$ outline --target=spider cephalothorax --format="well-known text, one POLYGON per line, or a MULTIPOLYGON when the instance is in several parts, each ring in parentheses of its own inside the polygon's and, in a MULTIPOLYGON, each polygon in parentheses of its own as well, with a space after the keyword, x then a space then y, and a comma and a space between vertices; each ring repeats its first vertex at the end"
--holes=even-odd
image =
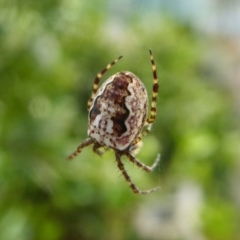
POLYGON ((84 147, 93 144, 93 151, 100 155, 103 153, 99 148, 110 148, 114 150, 118 167, 134 192, 140 194, 146 194, 158 190, 159 187, 148 190, 140 190, 132 181, 125 169, 120 156, 126 155, 128 159, 139 167, 148 172, 151 172, 159 162, 160 156, 158 155, 153 165, 149 167, 140 162, 133 154, 138 151, 141 145, 141 138, 150 132, 152 123, 154 122, 156 115, 156 106, 158 90, 159 87, 156 68, 151 50, 149 49, 153 74, 153 82, 152 99, 150 113, 150 115, 147 119, 148 105, 148 98, 146 88, 136 75, 127 71, 117 73, 104 82, 102 86, 98 89, 100 79, 104 73, 114 65, 121 57, 121 56, 111 63, 106 66, 97 76, 94 81, 92 95, 88 103, 89 118, 88 121, 88 138, 79 145, 76 151, 69 156, 68 159, 72 159, 80 153, 84 147))

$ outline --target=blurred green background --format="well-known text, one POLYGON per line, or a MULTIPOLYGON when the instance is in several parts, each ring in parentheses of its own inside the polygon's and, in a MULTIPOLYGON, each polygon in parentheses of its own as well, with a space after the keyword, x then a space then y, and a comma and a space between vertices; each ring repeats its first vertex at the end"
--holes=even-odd
POLYGON ((239 94, 240 32, 223 13, 233 16, 236 1, 231 5, 219 0, 219 5, 204 5, 205 1, 170 1, 141 1, 133 0, 103 1, 58 0, 48 1, 13 0, 0 2, 0 240, 20 240, 37 239, 41 240, 96 239, 123 239, 220 240, 239 239, 240 233, 240 167, 239 94), (70 162, 65 159, 87 136, 87 101, 90 96, 92 84, 96 74, 120 54, 125 57, 105 75, 102 81, 118 71, 127 70, 134 72, 145 84, 150 95, 152 84, 151 66, 148 51, 149 47, 153 51, 160 82, 160 94, 158 100, 158 115, 151 134, 144 138, 144 145, 137 158, 150 166, 159 151, 161 158, 160 166, 153 173, 147 174, 123 159, 128 172, 138 187, 144 190, 161 185, 161 191, 145 196, 134 195, 116 166, 113 151, 108 151, 101 158, 93 153, 91 147, 87 148, 76 158, 70 162), (215 21, 208 17, 215 11, 215 21))

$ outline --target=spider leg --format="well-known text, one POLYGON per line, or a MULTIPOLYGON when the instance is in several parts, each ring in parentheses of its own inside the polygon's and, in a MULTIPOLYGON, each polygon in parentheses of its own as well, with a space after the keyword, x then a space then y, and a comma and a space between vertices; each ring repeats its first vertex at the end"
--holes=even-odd
POLYGON ((146 124, 147 128, 141 133, 142 137, 143 137, 150 133, 151 132, 152 124, 153 123, 147 124, 149 123, 146 124))
POLYGON ((159 87, 159 82, 158 80, 156 67, 152 53, 151 49, 150 51, 149 49, 151 63, 153 75, 153 79, 152 96, 151 107, 150 112, 150 116, 146 119, 145 126, 147 126, 147 127, 134 141, 132 145, 134 145, 141 141, 141 139, 145 136, 151 131, 152 125, 156 118, 157 110, 156 105, 157 107, 157 98, 159 87))
MULTIPOLYGON (((146 124, 147 128, 141 133, 140 134, 132 143, 132 147, 134 151, 135 150, 134 146, 138 144, 140 141, 141 143, 142 138, 148 134, 150 133, 152 127, 152 123, 150 124, 146 122, 146 124)), ((137 146, 136 148, 138 148, 137 146)))
POLYGON ((130 153, 125 153, 127 157, 128 157, 131 162, 135 164, 142 169, 147 172, 151 172, 155 169, 158 164, 160 160, 160 154, 158 154, 153 164, 151 165, 153 166, 148 166, 139 161, 137 158, 130 153))
POLYGON ((138 148, 138 144, 142 139, 145 136, 150 132, 152 127, 152 123, 155 121, 157 110, 156 106, 157 104, 157 98, 159 86, 157 74, 156 67, 151 50, 149 50, 151 62, 152 69, 153 75, 153 81, 152 96, 151 107, 150 111, 150 115, 147 119, 144 125, 148 127, 132 142, 132 153, 134 150, 138 148))
POLYGON ((125 169, 124 165, 121 160, 121 155, 119 153, 115 152, 116 159, 118 167, 122 173, 124 177, 128 183, 130 187, 133 191, 134 193, 139 194, 147 194, 153 192, 154 192, 160 189, 159 187, 154 188, 147 190, 142 190, 137 187, 132 181, 130 177, 125 169))
POLYGON ((91 98, 89 100, 87 106, 88 112, 90 108, 92 104, 92 103, 97 91, 99 86, 99 82, 101 78, 104 74, 107 71, 123 57, 121 56, 120 56, 112 62, 107 65, 102 71, 98 73, 94 81, 93 85, 91 98))
POLYGON ((94 143, 94 139, 90 138, 89 138, 85 140, 77 147, 77 149, 73 153, 69 155, 67 159, 70 160, 71 160, 76 157, 80 152, 81 154, 82 149, 87 146, 93 143, 94 143))
POLYGON ((97 142, 95 142, 93 146, 93 151, 99 155, 99 156, 103 155, 105 151, 102 151, 98 149, 102 147, 102 145, 101 145, 97 142))
POLYGON ((150 111, 150 115, 146 121, 150 124, 154 122, 156 117, 157 109, 156 107, 157 99, 158 92, 159 86, 157 74, 156 67, 153 57, 152 52, 153 51, 149 50, 151 62, 152 69, 153 75, 153 81, 152 96, 151 107, 150 111))

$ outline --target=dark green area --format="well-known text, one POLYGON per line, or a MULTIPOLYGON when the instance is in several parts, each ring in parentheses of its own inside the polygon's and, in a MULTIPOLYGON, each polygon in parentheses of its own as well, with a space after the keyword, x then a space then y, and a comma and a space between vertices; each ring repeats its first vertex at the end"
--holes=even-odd
MULTIPOLYGON (((230 92, 220 85, 215 73, 209 74, 203 69, 208 69, 207 63, 203 61, 205 54, 214 46, 209 46, 202 37, 186 26, 182 26, 175 22, 158 17, 158 11, 131 14, 120 24, 116 19, 121 19, 121 12, 114 15, 103 1, 46 1, 15 1, 0 3, 0 239, 4 240, 95 239, 167 239, 151 230, 149 235, 143 234, 150 216, 143 217, 146 222, 140 222, 141 218, 139 214, 142 208, 157 215, 155 229, 165 229, 168 239, 187 239, 183 232, 176 230, 176 212, 173 206, 178 206, 178 193, 185 188, 200 197, 196 202, 200 207, 193 208, 193 215, 197 217, 199 222, 196 226, 198 234, 214 240, 236 239, 239 234, 239 197, 238 176, 240 171, 238 162, 240 137, 238 119, 233 107, 234 102, 230 92), (150 95, 152 84, 152 76, 150 62, 148 48, 152 49, 157 66, 160 83, 160 90, 157 119, 150 135, 145 138, 143 147, 137 158, 150 166, 159 151, 161 154, 161 164, 154 173, 147 174, 128 163, 126 158, 126 167, 134 182, 142 189, 155 187, 160 183, 162 190, 147 196, 139 196, 132 193, 117 168, 113 152, 109 151, 100 157, 93 153, 91 147, 87 148, 72 162, 66 161, 66 157, 87 137, 87 101, 91 94, 91 87, 96 74, 119 55, 124 55, 123 59, 104 76, 103 81, 116 72, 124 70, 132 71, 142 79, 150 95), (168 219, 177 235, 171 235, 161 221, 168 219), (171 209, 171 214, 162 215, 161 209, 171 209)), ((195 218, 184 214, 181 221, 195 222, 195 218)), ((191 194, 186 196, 186 202, 194 200, 191 194)))

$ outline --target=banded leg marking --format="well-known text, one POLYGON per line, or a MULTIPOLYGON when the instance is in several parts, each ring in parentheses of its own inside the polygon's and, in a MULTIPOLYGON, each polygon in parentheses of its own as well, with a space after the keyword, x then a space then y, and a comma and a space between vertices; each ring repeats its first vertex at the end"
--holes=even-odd
POLYGON ((81 154, 82 149, 86 147, 87 146, 92 145, 90 144, 94 143, 94 140, 91 138, 89 138, 85 140, 77 147, 76 151, 69 155, 67 159, 70 160, 71 160, 76 157, 80 152, 81 154))
POLYGON ((160 160, 160 154, 158 154, 152 166, 148 166, 139 161, 136 157, 129 153, 126 153, 126 155, 132 163, 133 163, 142 169, 147 172, 151 172, 155 169, 158 164, 160 160))
POLYGON ((121 156, 117 153, 115 153, 116 157, 116 159, 118 167, 122 173, 125 179, 134 193, 139 194, 148 194, 156 191, 160 189, 160 187, 153 188, 148 190, 142 190, 137 187, 132 181, 130 177, 125 169, 124 165, 121 160, 121 156))
POLYGON ((107 71, 123 57, 121 56, 119 56, 119 57, 107 65, 102 71, 98 73, 94 81, 93 85, 91 98, 89 99, 87 107, 88 110, 88 112, 92 104, 92 102, 94 98, 99 86, 99 82, 102 77, 106 71, 107 71))
POLYGON ((158 80, 156 67, 152 53, 151 49, 150 51, 149 49, 151 63, 153 75, 153 81, 152 96, 151 107, 150 111, 150 115, 147 120, 147 123, 153 123, 155 121, 157 110, 156 106, 157 104, 157 98, 159 87, 159 82, 158 80))

